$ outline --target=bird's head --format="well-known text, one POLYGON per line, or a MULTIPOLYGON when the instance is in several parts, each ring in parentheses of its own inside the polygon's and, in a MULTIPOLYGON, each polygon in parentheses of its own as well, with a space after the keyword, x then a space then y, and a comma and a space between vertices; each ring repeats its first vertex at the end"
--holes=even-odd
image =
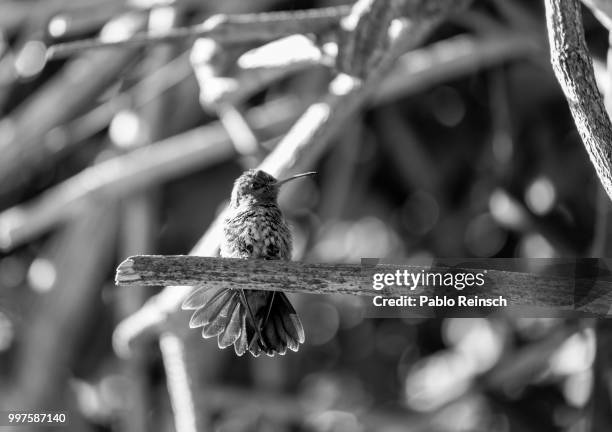
POLYGON ((277 199, 280 186, 289 181, 307 176, 314 175, 316 172, 309 172, 296 175, 283 180, 278 180, 271 175, 261 170, 252 169, 244 172, 241 176, 236 179, 232 192, 231 201, 231 205, 236 208, 245 205, 250 205, 270 203, 275 203, 277 199))

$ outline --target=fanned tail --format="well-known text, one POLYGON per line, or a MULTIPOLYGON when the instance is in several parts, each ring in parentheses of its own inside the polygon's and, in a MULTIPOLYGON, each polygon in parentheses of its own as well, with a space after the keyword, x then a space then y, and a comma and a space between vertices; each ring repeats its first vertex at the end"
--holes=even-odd
MULTIPOLYGON (((257 341, 261 351, 270 356, 277 354, 284 355, 288 349, 294 351, 298 351, 299 345, 303 343, 305 339, 303 327, 301 322, 295 310, 284 293, 280 292, 268 294, 267 304, 265 308, 260 309, 259 320, 260 324, 261 334, 263 341, 257 341)), ((254 338, 258 338, 255 333, 254 338)))
POLYGON ((218 337, 218 347, 225 348, 236 343, 236 353, 241 356, 246 351, 238 348, 238 343, 243 329, 246 316, 238 291, 226 288, 217 290, 206 287, 201 287, 193 292, 183 303, 182 308, 188 310, 195 310, 190 320, 190 328, 202 327, 202 338, 218 337))
POLYGON ((237 355, 241 356, 248 351, 257 358, 262 352, 269 356, 277 354, 284 355, 288 349, 296 352, 305 339, 302 324, 295 310, 284 293, 264 293, 260 291, 244 290, 244 298, 240 291, 227 288, 216 290, 205 286, 194 291, 183 303, 183 309, 195 310, 190 321, 190 328, 202 327, 202 337, 207 338, 217 336, 219 349, 233 345, 237 355))

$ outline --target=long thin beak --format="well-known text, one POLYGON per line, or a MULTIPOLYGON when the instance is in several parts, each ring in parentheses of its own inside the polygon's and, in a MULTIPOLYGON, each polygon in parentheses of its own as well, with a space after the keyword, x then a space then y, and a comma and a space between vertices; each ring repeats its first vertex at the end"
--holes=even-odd
POLYGON ((317 173, 313 171, 311 172, 307 172, 295 175, 285 179, 281 180, 279 180, 276 184, 277 186, 281 186, 281 185, 293 180, 304 177, 309 176, 316 175, 317 173))

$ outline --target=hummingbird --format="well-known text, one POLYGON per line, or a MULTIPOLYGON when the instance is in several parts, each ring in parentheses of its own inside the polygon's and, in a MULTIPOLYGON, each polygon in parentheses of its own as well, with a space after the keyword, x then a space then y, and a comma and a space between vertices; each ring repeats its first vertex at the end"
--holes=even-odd
MULTIPOLYGON (((202 337, 209 338, 217 336, 219 349, 234 345, 235 354, 241 356, 247 351, 257 358, 262 352, 269 356, 284 355, 288 350, 297 351, 305 339, 302 323, 285 294, 281 292, 243 289, 201 287, 193 292, 183 303, 183 309, 195 310, 190 321, 190 328, 202 327, 202 337)), ((261 170, 251 169, 239 176, 234 183, 229 207, 223 222, 223 238, 221 244, 221 257, 248 259, 290 260, 292 249, 291 233, 277 202, 280 187, 290 181, 316 174, 311 171, 280 180, 261 170)))

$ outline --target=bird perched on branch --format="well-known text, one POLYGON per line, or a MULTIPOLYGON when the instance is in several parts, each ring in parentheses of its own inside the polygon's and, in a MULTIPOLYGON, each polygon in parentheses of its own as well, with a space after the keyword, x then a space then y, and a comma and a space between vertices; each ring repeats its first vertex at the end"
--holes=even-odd
MULTIPOLYGON (((203 338, 218 337, 218 347, 223 348, 233 345, 237 355, 242 356, 247 350, 256 357, 263 353, 272 356, 277 353, 283 355, 289 349, 297 351, 305 337, 301 321, 285 294, 281 292, 226 288, 218 289, 203 287, 193 292, 184 302, 183 309, 195 309, 190 322, 191 328, 202 327, 203 338)), ((227 215, 224 221, 224 236, 221 247, 221 256, 230 258, 290 260, 292 248, 291 234, 277 202, 280 187, 288 181, 316 174, 311 172, 296 175, 280 181, 262 170, 247 170, 235 182, 227 215)))

